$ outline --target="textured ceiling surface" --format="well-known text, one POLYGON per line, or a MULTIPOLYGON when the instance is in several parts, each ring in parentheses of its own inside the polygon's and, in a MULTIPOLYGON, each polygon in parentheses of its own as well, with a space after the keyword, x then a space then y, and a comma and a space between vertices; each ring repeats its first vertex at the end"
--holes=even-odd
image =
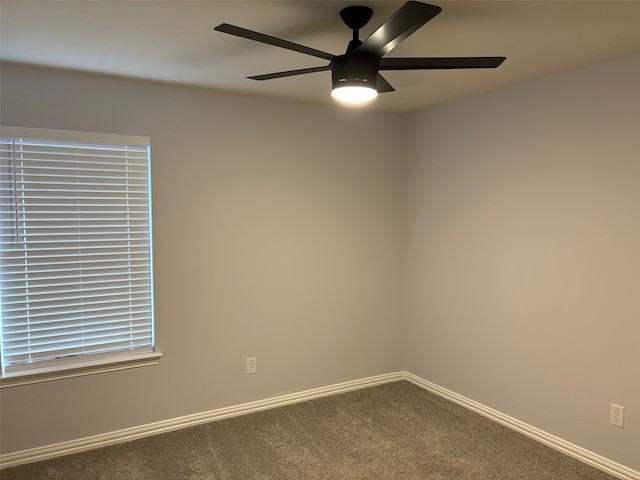
MULTIPOLYGON (((325 60, 213 31, 219 23, 229 23, 335 54, 343 54, 352 33, 339 18, 340 9, 351 4, 364 4, 375 10, 372 19, 360 32, 364 39, 405 2, 399 1, 193 1, 189 0, 173 1, 100 1, 28 1, 0 0, 0 59, 7 61, 64 68, 211 88, 219 90, 314 102, 330 102, 331 75, 328 71, 261 82, 244 78, 251 75, 324 65, 325 60)), ((462 70, 391 71, 384 76, 398 91, 380 95, 369 108, 393 112, 408 112, 467 95, 523 81, 527 79, 634 51, 640 51, 640 1, 519 0, 505 1, 431 1, 442 8, 442 12, 389 53, 389 57, 507 56, 507 60, 498 69, 462 70)))

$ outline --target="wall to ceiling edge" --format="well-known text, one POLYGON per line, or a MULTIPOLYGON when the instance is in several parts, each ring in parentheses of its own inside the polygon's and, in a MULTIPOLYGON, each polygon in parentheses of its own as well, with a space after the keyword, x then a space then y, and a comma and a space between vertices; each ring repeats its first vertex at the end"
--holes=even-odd
POLYGON ((640 55, 633 54, 415 113, 407 118, 403 216, 403 337, 405 370, 636 470, 640 470, 640 210, 640 55), (609 403, 626 406, 625 429, 609 425, 609 403))

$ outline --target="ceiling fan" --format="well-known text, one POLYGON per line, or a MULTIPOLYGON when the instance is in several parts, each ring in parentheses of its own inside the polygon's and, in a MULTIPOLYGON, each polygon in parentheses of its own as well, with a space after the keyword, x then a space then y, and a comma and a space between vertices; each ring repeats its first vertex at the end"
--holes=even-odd
POLYGON ((440 7, 416 1, 408 1, 400 8, 364 41, 359 40, 359 30, 367 24, 373 12, 370 7, 357 5, 344 8, 339 12, 343 21, 353 32, 353 37, 343 55, 335 55, 275 37, 224 23, 214 28, 217 31, 328 60, 330 64, 322 66, 278 72, 247 77, 256 80, 266 80, 331 70, 332 74, 332 96, 347 103, 362 103, 372 99, 379 93, 396 91, 379 72, 389 70, 463 69, 472 68, 496 68, 504 61, 506 57, 484 57, 388 58, 384 56, 423 25, 442 11, 440 7))

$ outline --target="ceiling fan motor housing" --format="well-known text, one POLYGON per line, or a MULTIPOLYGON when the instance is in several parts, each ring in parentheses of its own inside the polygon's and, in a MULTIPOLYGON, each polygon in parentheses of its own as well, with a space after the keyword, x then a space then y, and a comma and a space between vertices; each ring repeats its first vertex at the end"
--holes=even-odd
POLYGON ((332 87, 335 88, 347 86, 368 86, 377 90, 377 84, 378 70, 380 61, 379 58, 365 55, 349 54, 334 57, 331 63, 332 77, 332 87))

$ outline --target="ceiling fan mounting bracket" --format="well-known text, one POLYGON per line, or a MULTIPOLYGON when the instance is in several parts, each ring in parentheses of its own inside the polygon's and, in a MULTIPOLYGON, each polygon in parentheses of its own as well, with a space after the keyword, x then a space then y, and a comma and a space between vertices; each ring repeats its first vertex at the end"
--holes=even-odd
POLYGON ((344 23, 352 30, 357 31, 366 25, 372 17, 373 11, 371 8, 365 6, 355 5, 343 8, 340 12, 340 15, 344 23))

